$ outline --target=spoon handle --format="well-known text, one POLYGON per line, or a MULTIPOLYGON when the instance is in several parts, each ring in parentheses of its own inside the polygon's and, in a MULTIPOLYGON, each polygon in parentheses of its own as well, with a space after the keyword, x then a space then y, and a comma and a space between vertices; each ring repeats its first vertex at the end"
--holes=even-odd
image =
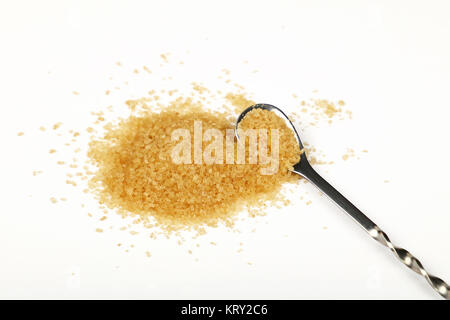
POLYGON ((450 300, 450 286, 441 279, 432 275, 427 272, 420 261, 408 251, 402 248, 394 246, 385 232, 384 232, 372 221, 315 171, 306 159, 302 159, 299 164, 294 167, 294 172, 304 177, 312 183, 330 198, 341 208, 346 212, 368 232, 371 237, 383 245, 389 248, 398 259, 409 268, 415 272, 423 276, 427 281, 431 287, 445 299, 450 300))

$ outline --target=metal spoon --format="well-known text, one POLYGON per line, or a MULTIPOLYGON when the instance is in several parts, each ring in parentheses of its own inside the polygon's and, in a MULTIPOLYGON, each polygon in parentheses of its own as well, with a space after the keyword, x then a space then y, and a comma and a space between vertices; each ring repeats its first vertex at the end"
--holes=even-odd
MULTIPOLYGON (((400 261, 408 267, 425 278, 432 288, 444 298, 450 301, 450 286, 441 279, 432 275, 427 272, 420 261, 405 249, 397 247, 393 245, 385 232, 384 232, 371 220, 324 179, 314 170, 308 161, 305 153, 303 152, 300 157, 300 162, 293 166, 293 172, 305 178, 323 192, 358 223, 361 227, 365 229, 371 237, 383 245, 389 248, 400 261)), ((303 145, 297 132, 291 121, 281 109, 269 104, 256 104, 244 110, 237 119, 235 129, 236 136, 238 139, 238 125, 248 112, 254 109, 262 109, 276 112, 280 117, 284 119, 294 132, 301 150, 303 149, 303 145)))

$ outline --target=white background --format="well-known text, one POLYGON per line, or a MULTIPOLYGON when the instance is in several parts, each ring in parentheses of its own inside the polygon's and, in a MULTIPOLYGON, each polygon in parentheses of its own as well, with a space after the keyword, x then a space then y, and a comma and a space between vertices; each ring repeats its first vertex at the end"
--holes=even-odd
POLYGON ((232 78, 246 86, 255 99, 288 108, 293 93, 308 96, 317 88, 321 97, 342 98, 353 112, 353 120, 301 130, 303 139, 323 150, 334 165, 316 167, 320 172, 388 233, 394 242, 415 254, 433 274, 450 281, 450 154, 448 145, 450 106, 450 4, 446 1, 167 1, 2 1, 0 5, 0 132, 2 148, 0 163, 0 298, 102 298, 347 299, 434 299, 438 297, 423 279, 396 261, 389 251, 369 238, 357 225, 310 185, 301 185, 297 192, 313 202, 308 207, 303 200, 259 219, 247 219, 241 223, 241 234, 218 229, 197 240, 189 240, 181 247, 173 240, 153 240, 143 234, 133 237, 116 229, 100 234, 93 231, 100 225, 86 214, 91 210, 80 190, 65 185, 64 171, 49 159, 48 150, 60 143, 57 137, 38 132, 39 126, 63 121, 65 128, 88 125, 88 113, 110 103, 120 104, 132 96, 139 97, 141 88, 151 89, 152 81, 131 80, 133 67, 159 65, 159 53, 170 52, 175 61, 186 61, 179 78, 209 82, 224 68, 232 69, 232 78), (104 91, 113 87, 110 78, 130 81, 128 88, 105 98, 104 91), (347 148, 354 148, 361 160, 340 160, 347 148), (50 204, 50 196, 69 198, 67 203, 50 204), (136 245, 127 253, 115 245, 119 242, 136 245), (32 170, 44 170, 42 175, 33 178, 32 170), (124 71, 117 71, 116 61, 122 61, 124 71), (147 249, 152 253, 151 259, 144 256, 147 249), (24 137, 16 137, 19 131, 25 131, 24 137), (248 76, 254 68, 260 72, 248 76), (237 253, 242 241, 243 253, 237 253))

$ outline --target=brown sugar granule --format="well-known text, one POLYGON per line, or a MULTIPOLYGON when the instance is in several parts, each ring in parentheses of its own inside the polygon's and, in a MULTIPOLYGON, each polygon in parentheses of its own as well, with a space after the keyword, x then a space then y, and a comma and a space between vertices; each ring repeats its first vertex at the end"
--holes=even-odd
POLYGON ((77 186, 76 182, 75 181, 67 180, 66 179, 66 184, 68 184, 74 186, 74 187, 77 186))
POLYGON ((205 87, 200 84, 193 82, 192 85, 193 89, 201 94, 205 92, 209 91, 208 88, 205 87))
POLYGON ((54 197, 52 197, 51 196, 50 201, 55 204, 56 203, 59 201, 54 197))
POLYGON ((103 233, 103 229, 99 228, 98 229, 97 227, 95 231, 99 233, 103 233))
POLYGON ((168 54, 161 54, 160 56, 163 61, 167 63, 168 61, 168 54))
POLYGON ((144 65, 143 70, 150 74, 153 72, 146 66, 145 67, 144 65))
POLYGON ((227 101, 228 101, 235 107, 235 111, 238 113, 242 111, 246 108, 251 106, 255 104, 255 102, 249 99, 242 93, 227 93, 225 97, 227 101))
POLYGON ((320 108, 323 113, 324 113, 330 118, 334 117, 334 116, 342 111, 339 107, 338 109, 335 104, 325 99, 318 99, 314 101, 316 107, 320 108))
MULTIPOLYGON (((99 137, 92 137, 89 147, 88 156, 97 169, 89 180, 89 187, 97 196, 99 201, 111 209, 116 209, 123 215, 139 216, 143 221, 154 219, 163 228, 169 231, 201 225, 215 226, 221 221, 230 226, 234 214, 246 208, 264 208, 266 201, 275 201, 284 183, 298 181, 298 178, 288 171, 299 160, 300 151, 292 132, 286 126, 283 120, 269 112, 261 112, 249 113, 241 123, 242 128, 280 128, 280 166, 278 171, 271 175, 262 175, 259 170, 267 165, 245 163, 241 164, 211 163, 213 164, 174 163, 171 156, 172 150, 179 143, 171 139, 172 132, 177 129, 186 129, 190 134, 192 147, 194 143, 194 121, 201 121, 203 134, 207 129, 217 129, 225 138, 228 130, 234 131, 234 118, 225 113, 208 111, 190 99, 179 98, 160 110, 155 111, 144 103, 138 105, 143 109, 133 115, 116 123, 110 123, 105 126, 105 133, 99 137)), ((234 133, 230 140, 236 157, 237 144, 234 133)), ((210 144, 206 140, 202 140, 202 151, 210 144)), ((191 159, 193 163, 195 153, 191 148, 191 159)))
POLYGON ((342 156, 342 159, 346 161, 347 160, 351 158, 353 158, 357 155, 355 155, 355 151, 353 149, 349 148, 347 149, 347 153, 342 156))
POLYGON ((19 136, 23 136, 24 134, 24 132, 18 132, 17 135, 19 136))

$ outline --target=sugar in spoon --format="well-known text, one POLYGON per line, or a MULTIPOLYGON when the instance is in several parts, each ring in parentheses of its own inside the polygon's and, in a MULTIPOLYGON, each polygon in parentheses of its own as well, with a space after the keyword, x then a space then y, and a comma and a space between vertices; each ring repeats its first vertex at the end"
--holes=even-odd
MULTIPOLYGON (((293 172, 305 178, 309 181, 324 193, 349 215, 374 239, 383 245, 389 248, 398 259, 410 269, 424 277, 432 288, 445 299, 450 300, 450 286, 441 279, 428 273, 418 259, 405 249, 393 245, 386 233, 380 229, 377 225, 362 212, 316 172, 311 165, 308 160, 305 152, 302 152, 298 163, 293 166, 293 172)), ((256 104, 244 110, 237 119, 235 129, 236 136, 238 139, 238 127, 240 122, 245 116, 249 112, 254 109, 262 109, 275 112, 279 116, 284 119, 289 127, 293 130, 301 151, 304 148, 299 136, 293 124, 282 110, 270 104, 256 104)))

